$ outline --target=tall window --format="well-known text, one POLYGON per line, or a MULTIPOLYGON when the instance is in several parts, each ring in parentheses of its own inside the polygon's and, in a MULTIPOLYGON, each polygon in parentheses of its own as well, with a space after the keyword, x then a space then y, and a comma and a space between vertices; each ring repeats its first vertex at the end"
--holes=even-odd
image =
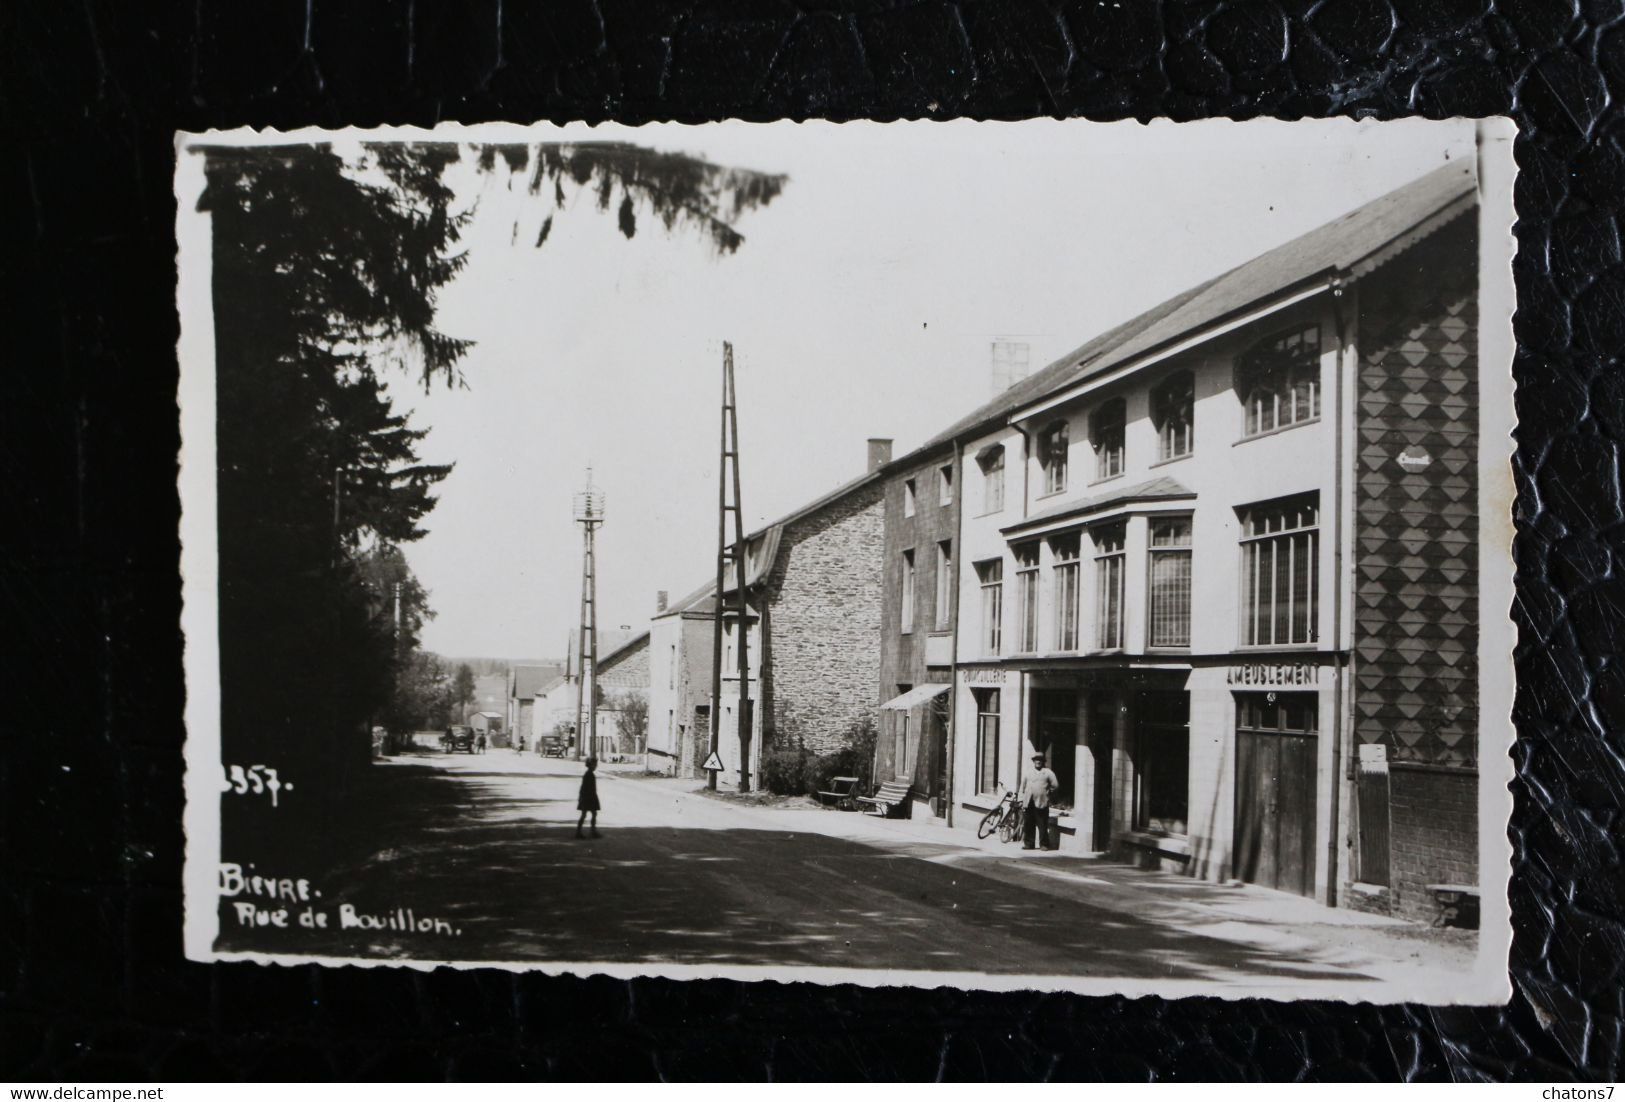
POLYGON ((677 647, 673 643, 668 649, 669 652, 667 674, 668 672, 667 682, 668 688, 674 688, 675 684, 675 675, 677 663, 677 647))
POLYGON ((983 479, 983 513, 996 513, 1002 511, 1004 503, 1005 461, 1005 448, 1000 445, 985 450, 978 458, 978 464, 981 470, 983 479))
POLYGON ((1046 427, 1038 436, 1038 457, 1044 474, 1044 494, 1058 493, 1065 490, 1067 482, 1069 431, 1066 422, 1058 421, 1046 427))
POLYGON ((1079 648, 1079 608, 1080 536, 1075 534, 1053 538, 1051 545, 1053 560, 1055 607, 1055 646, 1058 651, 1071 651, 1079 648))
POLYGON ((1039 569, 1039 554, 1037 542, 1016 548, 1019 622, 1018 652, 1031 653, 1037 651, 1038 641, 1039 569))
POLYGON ((1000 692, 996 689, 975 689, 973 693, 977 708, 975 784, 978 792, 991 792, 996 788, 998 781, 1000 692))
POLYGON ((939 505, 946 506, 953 502, 953 479, 954 469, 952 465, 947 465, 939 468, 937 476, 939 505))
MULTIPOLYGON (((893 773, 894 779, 905 779, 909 777, 907 769, 910 712, 905 710, 894 712, 894 740, 893 773)), ((898 696, 911 691, 913 685, 901 682, 897 687, 898 696)))
POLYGON ((917 510, 917 484, 915 479, 906 479, 903 484, 903 517, 913 517, 917 510))
POLYGON ((982 651, 985 656, 996 656, 1000 654, 1002 638, 1002 587, 1003 559, 993 559, 977 563, 976 568, 981 588, 982 651))
POLYGON ((1185 835, 1188 828, 1190 733, 1189 728, 1189 696, 1181 692, 1146 692, 1139 697, 1135 728, 1135 775, 1134 822, 1136 830, 1165 835, 1185 835))
POLYGON ((949 627, 952 598, 952 541, 942 541, 937 544, 935 588, 934 625, 938 631, 949 627))
POLYGON ((900 632, 911 633, 913 626, 916 575, 915 552, 911 549, 902 553, 900 593, 900 632))
POLYGON ((1189 455, 1193 448, 1194 382, 1190 371, 1179 371, 1167 377, 1151 393, 1151 414, 1159 435, 1159 459, 1165 461, 1189 455))
POLYGON ((1124 469, 1126 404, 1122 398, 1115 398, 1106 402, 1095 410, 1091 418, 1091 444, 1095 453, 1097 466, 1096 479, 1106 479, 1122 474, 1124 469))
POLYGON ((1096 607, 1096 649, 1113 650, 1123 648, 1124 567, 1125 563, 1124 525, 1116 524, 1097 529, 1092 534, 1095 547, 1096 607))
POLYGON ((1313 326, 1275 335, 1260 341, 1241 356, 1236 369, 1236 387, 1245 407, 1245 434, 1250 436, 1315 419, 1320 415, 1319 375, 1319 328, 1313 326))
POLYGON ((1191 517, 1154 518, 1150 524, 1149 645, 1153 647, 1188 647, 1190 643, 1191 596, 1191 517))
POLYGON ((1318 588, 1318 494, 1253 506, 1242 510, 1242 542, 1244 643, 1258 646, 1285 645, 1314 642, 1317 637, 1318 588))

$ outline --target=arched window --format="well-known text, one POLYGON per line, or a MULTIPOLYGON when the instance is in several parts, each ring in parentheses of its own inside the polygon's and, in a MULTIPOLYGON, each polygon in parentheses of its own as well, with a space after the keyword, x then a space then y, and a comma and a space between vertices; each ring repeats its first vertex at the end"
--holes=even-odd
POLYGON ((1253 346, 1237 360, 1236 388, 1245 408, 1245 435, 1255 435, 1318 418, 1320 411, 1319 378, 1319 328, 1313 326, 1272 335, 1253 346))
POLYGON ((1114 398, 1104 403, 1095 410, 1091 418, 1091 444, 1096 454, 1097 466, 1096 479, 1107 479, 1123 473, 1124 465, 1126 405, 1122 398, 1114 398))
POLYGON ((1065 490, 1067 482, 1069 431, 1067 422, 1057 421, 1046 427, 1038 436, 1038 456, 1044 475, 1044 494, 1058 493, 1065 490))
POLYGON ((1170 460, 1191 454, 1194 442, 1193 422, 1194 404, 1194 385, 1192 373, 1185 371, 1179 371, 1167 377, 1151 393, 1151 414, 1159 435, 1159 460, 1170 460))

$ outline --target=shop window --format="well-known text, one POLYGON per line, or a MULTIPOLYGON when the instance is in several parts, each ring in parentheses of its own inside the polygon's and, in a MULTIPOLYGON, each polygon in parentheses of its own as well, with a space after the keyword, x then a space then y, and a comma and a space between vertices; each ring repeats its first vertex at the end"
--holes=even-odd
POLYGON ((976 791, 980 793, 992 793, 998 784, 1000 709, 1000 691, 996 689, 978 689, 973 691, 977 710, 975 779, 976 791))
POLYGON ((916 575, 915 552, 911 549, 902 553, 900 592, 900 633, 907 634, 912 632, 913 627, 916 575))
POLYGON ((1036 653, 1038 644, 1039 568, 1039 551, 1037 542, 1015 548, 1017 571, 1019 625, 1017 651, 1021 653, 1036 653))
POLYGON ((1150 525, 1149 606, 1149 646, 1154 647, 1182 648, 1190 646, 1191 597, 1191 517, 1153 518, 1150 525))
POLYGON ((1124 526, 1117 524, 1096 529, 1092 534, 1095 550, 1096 602, 1096 650, 1117 650, 1123 647, 1125 539, 1124 526))
POLYGON ((915 479, 906 479, 903 484, 903 514, 905 518, 915 516, 917 509, 917 484, 915 479))
POLYGON ((1319 367, 1320 344, 1318 327, 1313 326, 1270 336, 1252 346, 1237 361, 1235 386, 1245 409, 1244 435, 1252 436, 1316 419, 1320 416, 1319 367))
POLYGON ((1318 494, 1242 508, 1243 642, 1252 646, 1275 646, 1312 643, 1317 639, 1318 589, 1318 494))
POLYGON ((1044 495, 1055 494, 1066 490, 1067 480, 1069 437, 1068 425, 1062 420, 1051 424, 1041 431, 1038 438, 1038 456, 1043 474, 1044 495))
POLYGON ((1151 415, 1159 435, 1159 459, 1165 461, 1180 458, 1192 453, 1194 441, 1193 421, 1194 407, 1194 381, 1190 371, 1179 371, 1167 377, 1151 393, 1151 415))
POLYGON ((1188 829, 1189 779, 1189 696, 1180 692, 1159 692, 1140 694, 1135 720, 1134 775, 1135 782, 1133 823, 1136 830, 1159 835, 1185 835, 1188 829))
POLYGON ((1115 398, 1108 401, 1096 409, 1091 417, 1090 432, 1090 441, 1096 457, 1096 480, 1114 478, 1124 471, 1126 406, 1123 398, 1115 398))
POLYGON ((942 541, 937 544, 935 587, 934 624, 936 630, 946 630, 949 626, 952 601, 952 541, 942 541))
POLYGON ((978 465, 982 473, 983 485, 983 512, 988 514, 1000 512, 1004 506, 1005 470, 1005 449, 1001 444, 985 450, 978 456, 978 465))
POLYGON ((939 468, 937 475, 939 505, 944 506, 950 505, 953 500, 953 477, 954 469, 950 464, 939 468))
POLYGON ((1080 537, 1076 533, 1051 539, 1053 564, 1055 607, 1055 646, 1058 651, 1077 651, 1079 644, 1079 575, 1081 567, 1079 559, 1080 537))
POLYGON ((1003 559, 993 559, 977 563, 976 567, 981 591, 981 629, 982 653, 986 656, 996 656, 1001 653, 1002 631, 1002 587, 1003 559))

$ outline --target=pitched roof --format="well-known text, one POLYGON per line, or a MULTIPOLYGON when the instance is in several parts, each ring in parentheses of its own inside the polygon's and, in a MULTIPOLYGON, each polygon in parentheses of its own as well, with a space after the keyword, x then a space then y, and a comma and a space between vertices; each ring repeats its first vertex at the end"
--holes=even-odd
POLYGON ((617 643, 612 644, 607 651, 599 655, 598 662, 600 672, 605 664, 634 649, 638 644, 647 642, 649 637, 649 631, 645 629, 633 633, 617 643))
POLYGON ((1007 534, 1055 520, 1097 512, 1122 504, 1148 501, 1194 499, 1197 495, 1178 481, 1165 476, 1141 483, 1116 489, 1092 498, 1064 502, 1035 513, 1001 529, 1001 533, 1007 534))
POLYGON ((557 665, 515 665, 513 669, 514 680, 512 694, 514 698, 527 698, 540 695, 548 681, 560 677, 561 667, 557 665))
POLYGON ((1469 206, 1477 185, 1474 165, 1457 162, 1442 167, 1158 305, 1096 337, 989 401, 933 438, 910 455, 933 450, 982 425, 999 420, 1065 386, 1087 379, 1219 322, 1267 298, 1335 272, 1348 271, 1392 245, 1413 240, 1417 230, 1440 224, 1469 206))

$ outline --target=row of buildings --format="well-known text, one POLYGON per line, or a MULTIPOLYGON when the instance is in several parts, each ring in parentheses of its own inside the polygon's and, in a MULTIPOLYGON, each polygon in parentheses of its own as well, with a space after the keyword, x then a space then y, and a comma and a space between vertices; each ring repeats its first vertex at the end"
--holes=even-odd
POLYGON ((914 815, 970 830, 1041 752, 1061 780, 1056 812, 1061 846, 1209 878, 1246 881, 1336 904, 1418 917, 1432 913, 1431 885, 1477 883, 1478 199, 1474 166, 1456 162, 1153 308, 1018 382, 905 456, 871 439, 862 476, 747 537, 747 614, 740 623, 726 592, 723 698, 711 701, 712 634, 718 596, 710 585, 659 607, 645 639, 650 767, 697 776, 717 721, 726 781, 738 771, 736 637, 747 633, 755 730, 745 768, 755 774, 764 745, 836 750, 865 720, 878 725, 875 780, 907 782, 914 815))

